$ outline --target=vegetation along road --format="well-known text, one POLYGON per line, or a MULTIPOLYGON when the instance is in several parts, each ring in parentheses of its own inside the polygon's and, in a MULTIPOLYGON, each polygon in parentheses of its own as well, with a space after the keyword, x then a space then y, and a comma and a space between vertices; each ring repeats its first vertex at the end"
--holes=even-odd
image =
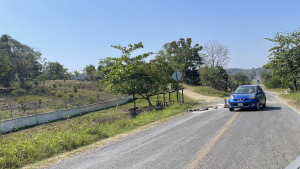
POLYGON ((53 165, 49 168, 125 168, 131 169, 136 168, 226 168, 230 169, 235 168, 284 168, 296 158, 300 153, 300 135, 299 131, 300 125, 300 116, 297 111, 291 108, 269 92, 265 90, 267 98, 267 108, 262 108, 258 111, 250 110, 236 110, 232 113, 226 108, 221 108, 214 110, 193 112, 151 128, 101 146, 74 157, 53 165))

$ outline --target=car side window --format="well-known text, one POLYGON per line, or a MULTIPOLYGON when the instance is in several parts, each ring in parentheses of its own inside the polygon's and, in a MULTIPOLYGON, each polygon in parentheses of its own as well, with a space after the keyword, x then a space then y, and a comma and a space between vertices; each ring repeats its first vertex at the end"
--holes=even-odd
POLYGON ((262 88, 259 86, 258 85, 258 90, 263 92, 262 88))
POLYGON ((261 91, 262 91, 260 87, 258 86, 257 85, 258 92, 261 91))

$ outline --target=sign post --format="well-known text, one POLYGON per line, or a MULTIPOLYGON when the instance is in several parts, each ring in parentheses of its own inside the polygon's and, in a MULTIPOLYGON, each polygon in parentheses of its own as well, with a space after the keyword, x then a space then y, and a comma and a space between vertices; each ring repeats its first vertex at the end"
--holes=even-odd
MULTIPOLYGON (((179 83, 178 82, 182 76, 182 74, 176 70, 173 74, 172 77, 177 83, 177 101, 178 103, 178 99, 179 87, 179 83)), ((180 93, 179 95, 179 101, 180 99, 180 93)))

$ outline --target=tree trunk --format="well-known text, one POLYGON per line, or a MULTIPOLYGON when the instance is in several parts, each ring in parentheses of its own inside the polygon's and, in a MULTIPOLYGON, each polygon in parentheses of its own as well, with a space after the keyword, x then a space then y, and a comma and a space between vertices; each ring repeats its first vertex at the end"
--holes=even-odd
POLYGON ((283 96, 283 83, 281 83, 281 93, 283 96))
POLYGON ((150 96, 148 95, 147 94, 147 99, 149 106, 149 110, 152 110, 153 105, 152 104, 150 100, 150 96))
POLYGON ((297 82, 295 77, 293 77, 293 84, 295 92, 297 92, 297 82))
POLYGON ((209 85, 208 95, 210 92, 210 87, 209 85))
POLYGON ((22 88, 24 89, 25 87, 25 83, 24 74, 20 72, 19 73, 19 78, 21 85, 20 83, 21 87, 22 88))
POLYGON ((136 115, 136 102, 135 95, 133 93, 134 98, 133 96, 134 104, 134 115, 136 115))

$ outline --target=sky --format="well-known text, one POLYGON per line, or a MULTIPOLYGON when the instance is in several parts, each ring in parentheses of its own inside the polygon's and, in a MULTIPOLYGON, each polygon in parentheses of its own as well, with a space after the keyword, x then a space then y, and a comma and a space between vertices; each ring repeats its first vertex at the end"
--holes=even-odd
MULTIPOLYGON (((131 56, 137 55, 148 52, 158 52, 166 42, 177 41, 181 38, 192 38, 193 44, 197 43, 202 46, 210 40, 216 40, 221 44, 229 47, 231 60, 225 68, 240 68, 247 69, 260 67, 268 62, 269 49, 275 44, 263 38, 273 38, 277 32, 293 31, 299 28, 300 21, 300 0, 205 0, 121 0, 80 0, 53 0, 49 1, 33 0, 0 0, 0 35, 7 34, 22 43, 40 50, 43 57, 52 62, 59 62, 71 71, 77 70, 81 71, 87 65, 91 64, 97 67, 99 60, 108 57, 119 57, 122 52, 110 46, 119 44, 122 46, 142 42, 145 48, 133 52, 131 56)), ((154 54, 147 59, 154 58, 154 54)))

